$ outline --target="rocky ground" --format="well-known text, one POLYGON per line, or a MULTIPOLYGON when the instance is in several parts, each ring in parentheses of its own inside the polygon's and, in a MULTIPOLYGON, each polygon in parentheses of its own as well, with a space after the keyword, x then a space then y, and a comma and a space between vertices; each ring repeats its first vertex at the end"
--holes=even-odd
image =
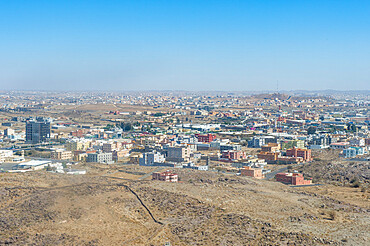
POLYGON ((47 173, 43 171, 26 173, 0 173, 0 245, 164 245, 167 241, 174 245, 361 245, 365 245, 369 240, 369 194, 358 189, 342 187, 338 192, 334 186, 295 188, 271 181, 260 180, 232 175, 190 170, 176 170, 181 178, 180 183, 167 183, 148 180, 137 180, 144 174, 154 169, 136 166, 99 166, 89 166, 89 174, 82 176, 71 176, 47 173))
POLYGON ((369 186, 370 180, 370 161, 356 161, 350 160, 343 158, 339 155, 339 151, 331 150, 323 150, 314 152, 315 156, 314 161, 310 163, 307 163, 296 168, 299 172, 303 173, 305 177, 309 178, 313 178, 313 182, 318 183, 328 183, 333 184, 339 186, 349 186, 362 187, 366 190, 369 186))

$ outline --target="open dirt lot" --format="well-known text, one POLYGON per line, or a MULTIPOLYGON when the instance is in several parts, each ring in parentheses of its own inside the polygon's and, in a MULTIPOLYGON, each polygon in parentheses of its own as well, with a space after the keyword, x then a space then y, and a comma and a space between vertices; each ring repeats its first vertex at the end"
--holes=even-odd
POLYGON ((366 245, 369 240, 369 194, 353 188, 343 187, 339 190, 332 186, 293 188, 279 183, 212 172, 188 170, 176 170, 182 180, 178 183, 170 183, 137 179, 156 168, 147 168, 134 165, 90 165, 86 176, 72 176, 47 173, 43 171, 24 173, 0 173, 0 244, 23 245, 164 245, 167 241, 174 245, 366 245))

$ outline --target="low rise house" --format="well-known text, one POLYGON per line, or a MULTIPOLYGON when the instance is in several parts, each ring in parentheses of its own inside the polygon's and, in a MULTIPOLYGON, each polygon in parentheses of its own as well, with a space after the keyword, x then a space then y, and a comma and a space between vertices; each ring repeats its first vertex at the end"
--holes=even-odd
POLYGON ((33 170, 31 171, 41 170, 48 166, 51 162, 52 161, 35 160, 31 160, 31 161, 20 163, 17 166, 18 169, 25 170, 33 170))
POLYGON ((330 144, 330 147, 333 149, 345 149, 349 146, 349 142, 336 142, 338 143, 334 143, 330 144))
POLYGON ((307 185, 312 184, 312 180, 305 180, 302 174, 298 173, 279 173, 275 175, 276 181, 281 182, 285 184, 294 185, 307 185))
POLYGON ((241 176, 246 176, 253 177, 259 179, 263 179, 264 177, 263 173, 262 172, 262 168, 252 168, 248 166, 243 167, 240 171, 241 171, 241 176))
POLYGON ((178 175, 167 170, 168 171, 162 172, 154 172, 152 175, 152 180, 156 180, 168 182, 178 182, 178 175))

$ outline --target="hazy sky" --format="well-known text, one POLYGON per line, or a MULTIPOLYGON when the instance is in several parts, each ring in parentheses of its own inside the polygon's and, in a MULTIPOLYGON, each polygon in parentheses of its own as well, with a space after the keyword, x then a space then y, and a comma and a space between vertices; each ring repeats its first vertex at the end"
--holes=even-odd
POLYGON ((364 0, 285 0, 225 1, 189 0, 162 1, 158 0, 105 1, 29 0, 0 0, 0 89, 88 90, 161 90, 165 89, 184 90, 276 90, 278 80, 280 89, 286 90, 295 89, 370 89, 370 0, 364 0))

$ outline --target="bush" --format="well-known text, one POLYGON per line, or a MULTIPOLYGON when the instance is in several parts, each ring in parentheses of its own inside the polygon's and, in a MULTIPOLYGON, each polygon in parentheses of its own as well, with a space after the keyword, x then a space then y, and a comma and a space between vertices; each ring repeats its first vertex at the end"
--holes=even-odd
POLYGON ((360 187, 360 183, 357 179, 356 181, 352 183, 352 186, 355 188, 359 188, 360 187))
POLYGON ((337 216, 336 212, 334 211, 329 211, 328 213, 329 217, 331 220, 335 220, 337 216))

